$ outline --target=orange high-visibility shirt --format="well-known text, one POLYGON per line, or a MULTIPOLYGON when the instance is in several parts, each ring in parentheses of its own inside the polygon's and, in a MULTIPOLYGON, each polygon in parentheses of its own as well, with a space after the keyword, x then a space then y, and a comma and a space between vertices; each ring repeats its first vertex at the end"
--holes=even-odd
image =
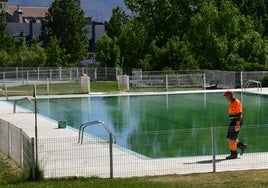
POLYGON ((234 99, 231 103, 230 101, 228 112, 229 110, 229 115, 235 115, 242 114, 242 106, 241 102, 237 99, 234 99))

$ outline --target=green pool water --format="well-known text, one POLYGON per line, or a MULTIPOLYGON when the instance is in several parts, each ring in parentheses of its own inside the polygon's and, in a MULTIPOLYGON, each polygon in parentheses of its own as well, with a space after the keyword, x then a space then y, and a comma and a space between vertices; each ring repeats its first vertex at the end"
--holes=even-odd
MULTIPOLYGON (((77 98, 72 98, 38 99, 37 104, 40 114, 55 120, 65 120, 69 126, 79 129, 80 125, 84 123, 97 120, 104 121, 111 129, 117 139, 117 144, 146 156, 155 158, 185 156, 198 155, 211 155, 211 126, 216 127, 216 145, 218 154, 228 153, 227 144, 225 136, 229 122, 227 113, 228 103, 222 95, 222 93, 188 93, 186 94, 168 94, 136 96, 100 96, 77 98)), ((268 134, 268 127, 264 126, 268 123, 267 117, 268 111, 268 96, 236 93, 235 96, 240 99, 243 105, 243 126, 240 135, 241 139, 250 144, 254 145, 254 147, 249 147, 248 152, 266 151, 268 149, 265 144, 260 144, 259 138, 268 134)), ((86 128, 86 132, 101 137, 105 136, 105 132, 102 127, 97 125, 86 128)), ((28 109, 33 110, 33 105, 27 101, 18 101, 18 105, 28 109)))

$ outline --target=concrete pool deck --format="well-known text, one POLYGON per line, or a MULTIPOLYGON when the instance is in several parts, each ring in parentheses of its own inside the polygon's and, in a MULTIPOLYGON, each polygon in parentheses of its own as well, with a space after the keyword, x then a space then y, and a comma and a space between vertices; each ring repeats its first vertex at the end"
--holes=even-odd
MULTIPOLYGON (((74 139, 70 139, 70 143, 66 142, 64 145, 65 149, 61 149, 62 145, 58 145, 55 142, 52 148, 60 149, 62 151, 57 155, 42 154, 38 157, 42 161, 45 177, 83 176, 92 176, 109 177, 109 154, 105 159, 97 157, 103 153, 103 149, 108 147, 101 147, 108 144, 106 143, 97 143, 91 144, 93 137, 85 137, 85 144, 78 144, 75 139, 78 138, 78 131, 70 128, 63 129, 59 129, 57 122, 45 117, 39 114, 37 119, 38 133, 38 139, 65 138, 76 138, 74 139), (61 156, 68 156, 69 151, 77 151, 72 154, 72 163, 64 163, 61 156), (93 147, 95 153, 91 152, 90 157, 86 157, 81 160, 81 156, 88 156, 88 151, 92 151, 93 147), (85 166, 88 165, 87 169, 80 166, 85 166), (61 168, 62 164, 66 168, 61 168), (61 160, 57 160, 58 156, 61 160), (75 166, 80 168, 72 168, 75 166)), ((177 157, 171 158, 152 159, 136 155, 135 153, 120 147, 115 144, 113 148, 113 177, 153 176, 155 175, 176 174, 201 173, 206 172, 212 172, 213 170, 212 156, 177 157)), ((224 171, 258 169, 263 169, 268 168, 268 152, 264 152, 260 153, 246 153, 237 160, 224 160, 226 155, 216 155, 216 167, 215 169, 217 172, 224 171)), ((13 113, 13 105, 3 99, 0 103, 0 119, 4 120, 20 128, 30 137, 35 137, 35 117, 34 113, 26 111, 20 108, 16 108, 16 113, 13 113)), ((247 92, 266 94, 268 95, 268 88, 262 88, 262 91, 258 91, 256 89, 247 89, 247 92)), ((101 95, 103 94, 98 93, 97 93, 91 95, 101 95)), ((226 90, 218 90, 220 93, 226 90)), ((210 89, 206 92, 212 92, 210 89)), ((86 97, 90 95, 82 95, 86 97)))

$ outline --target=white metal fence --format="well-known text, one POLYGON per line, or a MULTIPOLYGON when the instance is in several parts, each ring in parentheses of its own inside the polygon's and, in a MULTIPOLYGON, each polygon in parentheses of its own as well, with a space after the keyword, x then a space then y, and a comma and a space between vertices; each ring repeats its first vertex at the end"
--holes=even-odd
POLYGON ((1 119, 0 120, 0 150, 11 158, 18 163, 18 164, 26 169, 31 169, 32 166, 34 161, 33 156, 33 140, 26 135, 22 129, 20 129, 13 125, 1 119))
MULTIPOLYGON (((177 71, 175 70, 167 72, 161 71, 150 71, 134 70, 131 75, 123 75, 123 77, 128 77, 123 79, 116 68, 99 68, 77 67, 52 67, 48 68, 44 67, 0 67, 0 83, 3 86, 2 90, 4 91, 6 87, 18 85, 40 84, 63 83, 79 83, 81 80, 81 76, 84 72, 89 76, 91 81, 118 81, 119 87, 122 91, 135 91, 139 88, 160 88, 166 91, 168 90, 192 88, 203 89, 228 88, 242 88, 250 80, 261 82, 262 84, 265 80, 268 87, 268 71, 237 72, 231 71, 206 70, 190 71, 177 71)), ((251 87, 257 87, 254 83, 251 87)))
POLYGON ((267 135, 268 125, 250 126, 243 125, 241 137, 248 144, 248 148, 243 156, 239 156, 238 160, 224 160, 229 153, 226 137, 227 127, 178 130, 161 131, 151 132, 139 132, 126 135, 118 135, 120 138, 125 137, 129 144, 128 148, 122 147, 113 143, 112 164, 111 168, 111 156, 109 152, 109 143, 104 138, 87 135, 83 143, 77 143, 77 137, 43 139, 39 140, 39 162, 43 170, 46 178, 69 177, 102 177, 106 178, 113 177, 121 177, 152 176, 156 175, 179 174, 226 171, 237 170, 262 169, 268 168, 268 150, 267 135))
POLYGON ((76 67, 48 67, 50 68, 42 67, 0 67, 0 82, 4 85, 10 86, 17 85, 26 85, 34 83, 40 84, 48 81, 51 83, 63 82, 66 83, 72 83, 79 82, 81 77, 84 72, 89 76, 91 80, 98 81, 117 81, 117 68, 98 68, 76 67))
MULTIPOLYGON (((220 88, 224 89, 226 88, 230 89, 235 88, 243 88, 248 81, 253 81, 252 83, 260 83, 265 82, 264 86, 268 87, 268 71, 239 72, 229 71, 205 70, 195 71, 176 71, 168 72, 154 71, 150 72, 141 70, 139 71, 133 71, 131 76, 128 76, 128 81, 126 81, 126 78, 122 79, 118 79, 119 81, 119 87, 129 91, 130 90, 135 91, 139 88, 161 88, 166 91, 174 89, 185 89, 189 88, 194 89, 215 89, 220 88)), ((249 87, 260 87, 260 86, 252 84, 249 87)))

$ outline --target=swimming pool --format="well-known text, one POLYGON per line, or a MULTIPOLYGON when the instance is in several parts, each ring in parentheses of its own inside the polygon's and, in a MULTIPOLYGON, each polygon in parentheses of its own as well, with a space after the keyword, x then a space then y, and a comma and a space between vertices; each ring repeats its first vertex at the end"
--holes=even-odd
MULTIPOLYGON (((111 129, 117 139, 117 144, 147 156, 152 157, 167 157, 211 154, 211 141, 209 137, 211 126, 220 127, 225 127, 218 132, 219 143, 224 142, 226 132, 225 128, 229 122, 227 112, 228 103, 222 95, 222 93, 188 93, 186 94, 169 94, 134 96, 101 96, 74 98, 60 98, 38 99, 38 105, 39 113, 54 120, 66 120, 68 125, 78 129, 81 124, 91 121, 100 120, 105 122, 111 129), (189 151, 189 147, 188 143, 199 145, 200 150, 196 151, 189 151)), ((246 94, 236 93, 235 96, 241 99, 244 107, 244 125, 248 126, 266 124, 268 123, 266 116, 268 109, 268 97, 260 95, 246 94)), ((86 129, 86 132, 101 137, 105 134, 102 127, 98 126, 91 126, 86 129)), ((33 105, 26 101, 18 101, 18 105, 28 109, 33 110, 33 105)), ((223 153, 227 149, 224 143, 218 152, 223 153)), ((243 130, 242 134, 246 134, 243 130)))

